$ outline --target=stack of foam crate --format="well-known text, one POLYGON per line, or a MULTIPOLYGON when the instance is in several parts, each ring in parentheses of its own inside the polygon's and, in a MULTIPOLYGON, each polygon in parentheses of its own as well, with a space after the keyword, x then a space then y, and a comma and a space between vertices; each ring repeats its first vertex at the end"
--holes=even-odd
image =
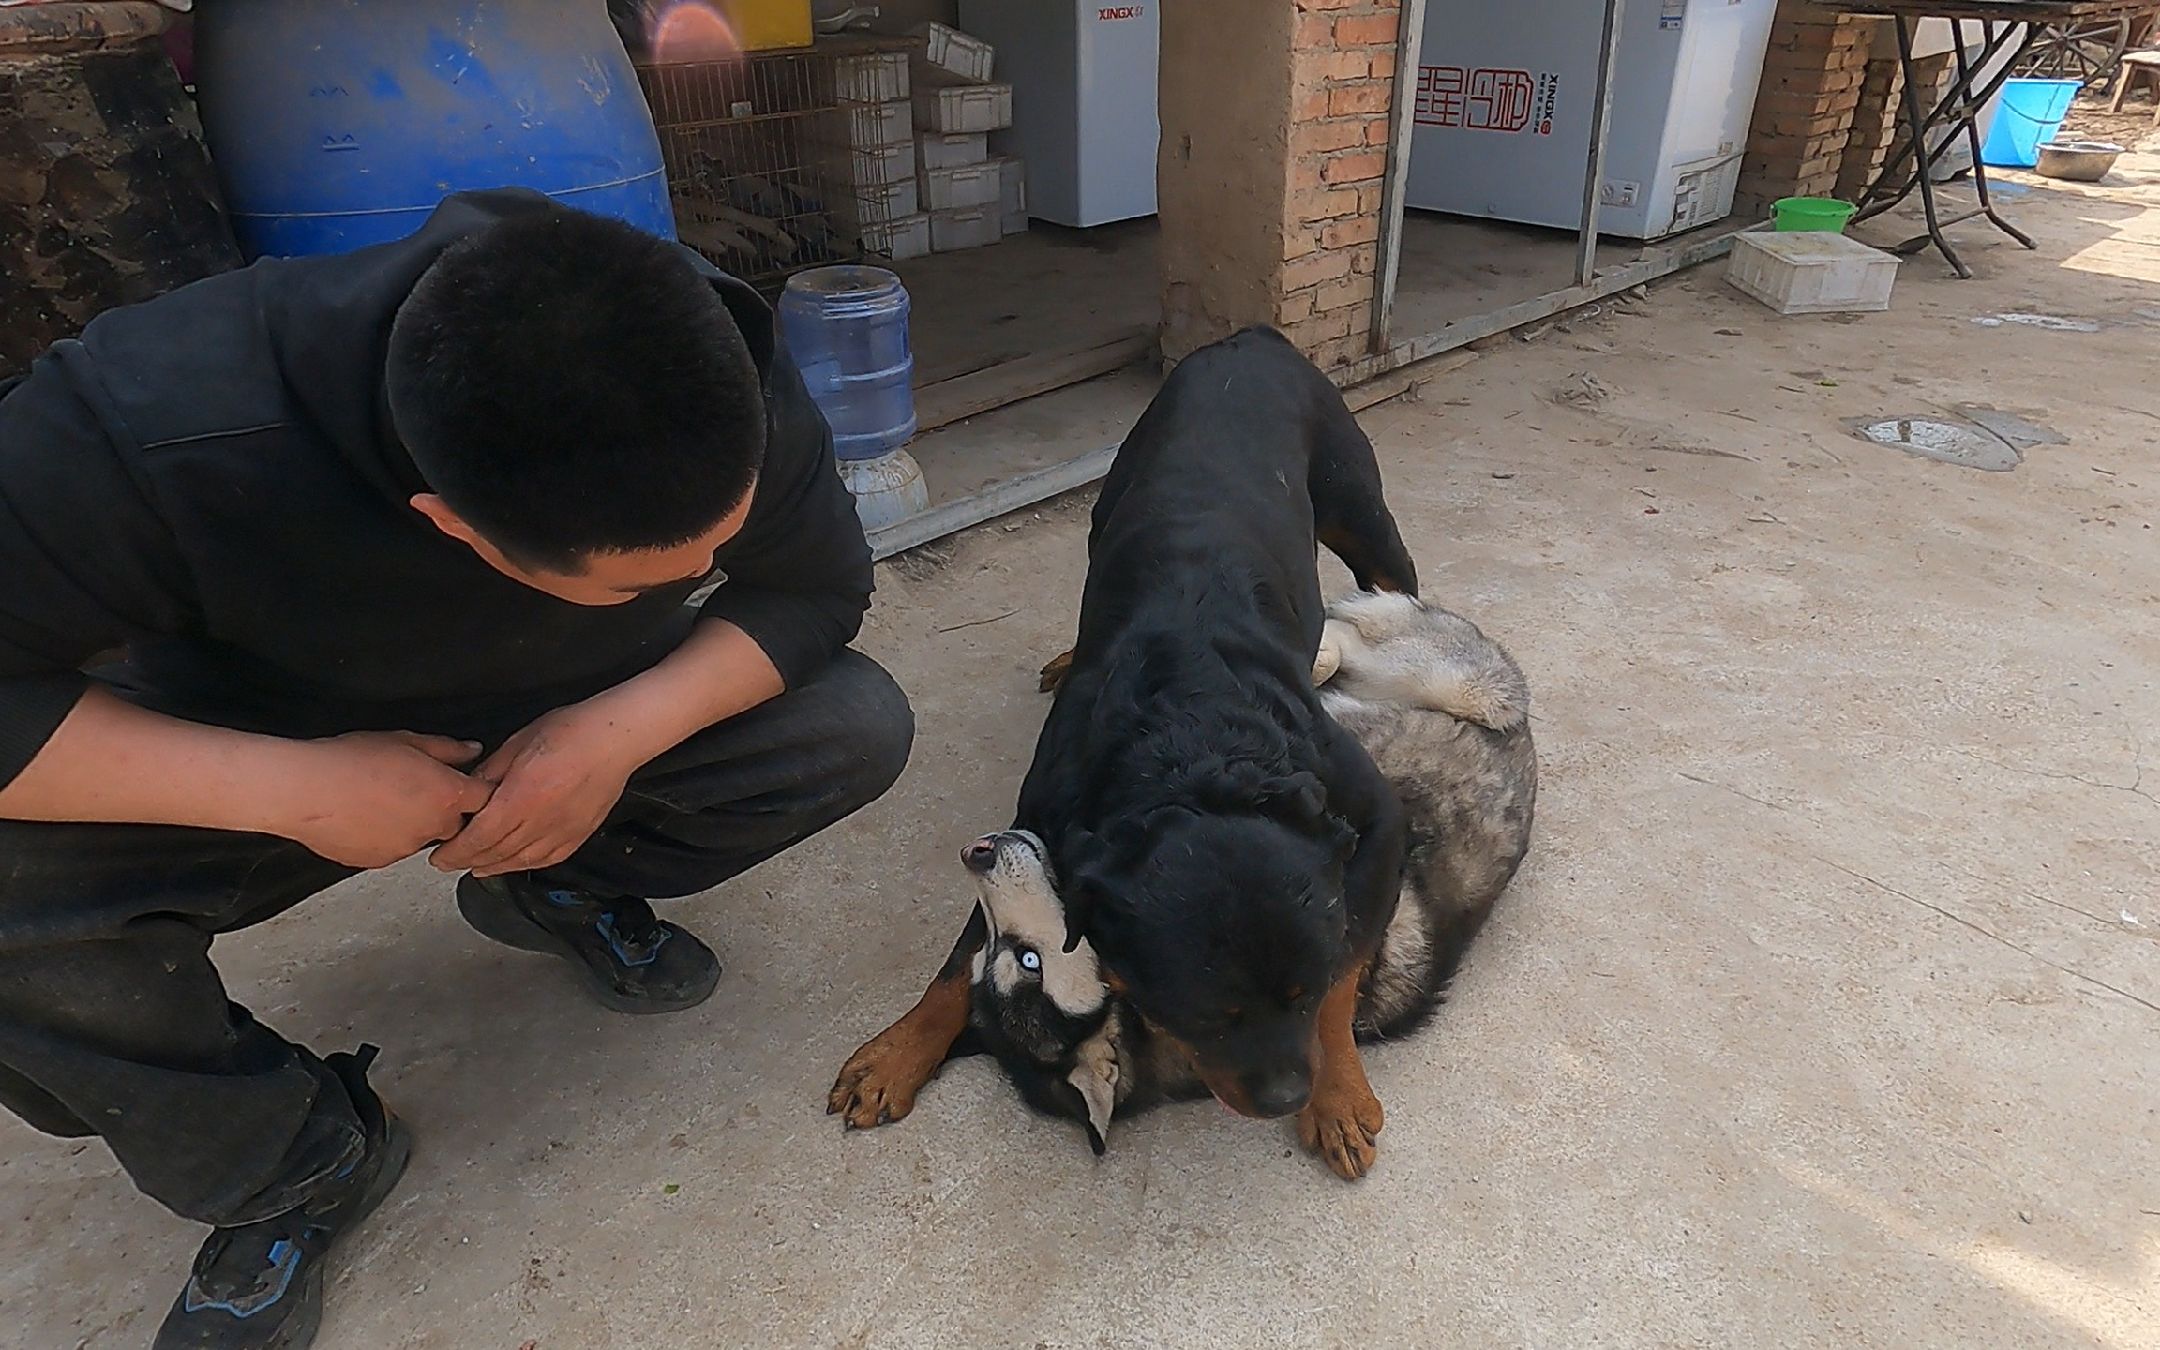
POLYGON ((831 65, 837 111, 831 149, 840 160, 836 175, 848 185, 838 214, 866 252, 903 260, 931 252, 930 220, 921 207, 914 134, 908 43, 889 41, 824 40, 818 45, 834 49, 831 65))
POLYGON ((946 25, 932 22, 919 25, 911 33, 917 44, 910 53, 913 117, 917 131, 918 195, 929 220, 930 248, 937 252, 981 246, 1027 229, 1023 164, 1018 158, 989 155, 987 134, 1012 125, 1012 85, 991 81, 995 52, 990 45, 946 25))

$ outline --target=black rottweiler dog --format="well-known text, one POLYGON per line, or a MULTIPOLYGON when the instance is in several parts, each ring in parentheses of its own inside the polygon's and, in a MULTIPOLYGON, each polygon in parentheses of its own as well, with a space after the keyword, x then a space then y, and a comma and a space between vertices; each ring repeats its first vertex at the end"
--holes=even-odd
MULTIPOLYGON (((1043 840, 1062 892, 1071 941, 1088 938, 1113 989, 1186 1055, 1209 1091, 1242 1115, 1298 1116, 1301 1139, 1346 1178, 1368 1170, 1384 1114, 1365 1077, 1352 1031, 1360 980, 1394 911, 1404 859, 1404 818, 1397 796, 1358 743, 1323 712, 1311 680, 1325 616, 1314 562, 1316 543, 1335 551, 1365 590, 1416 592, 1415 570, 1385 504, 1374 451, 1334 386, 1277 332, 1254 328, 1194 353, 1177 367, 1121 447, 1092 515, 1089 568, 1077 636, 1019 797, 1014 826, 1043 840)), ((845 1065, 827 1106, 855 1127, 901 1118, 967 1026, 970 967, 988 932, 978 912, 921 1002, 845 1065)))

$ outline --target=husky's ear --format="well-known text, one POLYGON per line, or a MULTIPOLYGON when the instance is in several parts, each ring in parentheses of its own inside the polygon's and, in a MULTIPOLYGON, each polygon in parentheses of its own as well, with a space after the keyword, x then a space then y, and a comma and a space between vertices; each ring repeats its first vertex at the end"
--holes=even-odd
POLYGON ((1078 1062, 1068 1076, 1068 1081, 1079 1094, 1086 1107, 1086 1124, 1091 1148, 1098 1157, 1106 1153, 1106 1136, 1115 1107, 1119 1074, 1119 1067, 1113 1043, 1106 1028, 1080 1047, 1078 1062))

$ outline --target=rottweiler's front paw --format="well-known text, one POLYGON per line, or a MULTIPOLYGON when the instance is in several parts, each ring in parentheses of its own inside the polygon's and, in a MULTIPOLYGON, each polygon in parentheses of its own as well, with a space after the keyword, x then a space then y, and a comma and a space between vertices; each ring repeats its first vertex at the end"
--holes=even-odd
POLYGON ((887 1030, 857 1050, 844 1065, 828 1097, 827 1114, 840 1114, 847 1129, 865 1129, 896 1122, 910 1114, 919 1091, 934 1076, 943 1055, 922 1045, 900 1025, 887 1030))
POLYGON ((1363 1083, 1332 1089, 1320 1085, 1297 1119, 1300 1139, 1306 1149, 1320 1154, 1332 1171, 1345 1180, 1359 1180, 1371 1170, 1377 1157, 1376 1139, 1384 1124, 1384 1109, 1369 1087, 1363 1083))

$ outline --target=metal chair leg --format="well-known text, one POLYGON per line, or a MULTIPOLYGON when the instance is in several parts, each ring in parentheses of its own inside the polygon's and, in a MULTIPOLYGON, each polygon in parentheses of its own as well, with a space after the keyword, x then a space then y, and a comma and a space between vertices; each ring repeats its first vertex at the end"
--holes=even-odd
MULTIPOLYGON (((1972 176, 1979 209, 1990 221, 2028 250, 2037 248, 2036 242, 2004 218, 1996 209, 1991 198, 1985 164, 1981 158, 1982 144, 1978 129, 1976 116, 1967 116, 1962 120, 1972 158, 1972 176)), ((1961 44, 1953 46, 1961 88, 1969 87, 1975 73, 1961 44)), ((1983 21, 1983 32, 1988 40, 1986 50, 1992 50, 1998 39, 1993 25, 1983 21)))
MULTIPOLYGON (((1927 136, 1929 119, 1922 111, 1918 92, 1909 19, 1900 15, 1893 18, 1901 66, 1904 76, 1903 101, 1913 153, 1916 184, 1920 195, 1927 227, 1926 237, 1933 242, 1961 279, 1973 276, 1949 242, 1940 223, 1930 169, 1927 136)), ((1899 252, 1905 252, 1907 247, 1901 244, 1899 252)), ((1907 245, 1918 245, 1914 239, 1907 245)))

